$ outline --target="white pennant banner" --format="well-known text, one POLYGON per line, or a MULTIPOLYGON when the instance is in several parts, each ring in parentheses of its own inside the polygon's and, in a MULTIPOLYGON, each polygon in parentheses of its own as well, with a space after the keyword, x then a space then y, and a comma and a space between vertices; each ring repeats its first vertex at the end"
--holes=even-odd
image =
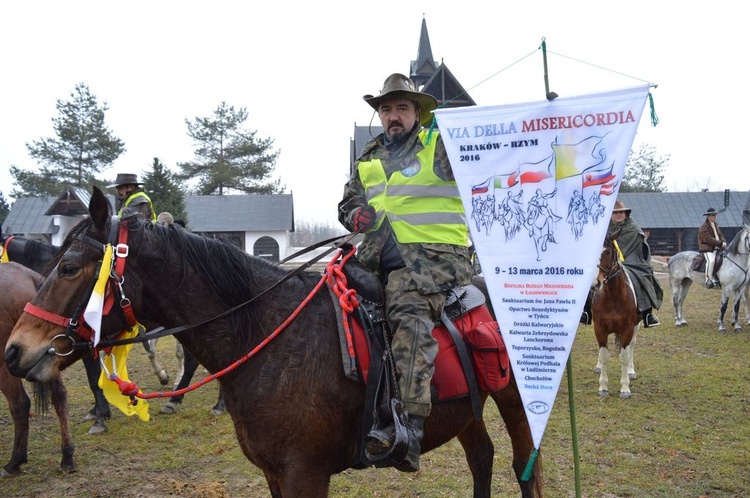
POLYGON ((521 104, 435 110, 437 121, 459 188, 471 233, 530 424, 535 447, 539 448, 574 340, 583 306, 598 262, 611 213, 648 93, 646 86, 584 96, 521 104))

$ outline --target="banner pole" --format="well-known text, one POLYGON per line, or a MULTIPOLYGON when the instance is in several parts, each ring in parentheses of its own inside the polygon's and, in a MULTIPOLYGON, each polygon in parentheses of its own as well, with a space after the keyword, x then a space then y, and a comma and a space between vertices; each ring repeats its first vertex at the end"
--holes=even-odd
POLYGON ((543 56, 544 73, 545 91, 546 96, 547 100, 552 101, 559 96, 554 92, 550 92, 549 87, 549 81, 547 65, 546 44, 546 39, 542 37, 542 44, 541 44, 543 56))
POLYGON ((581 489, 580 476, 579 457, 577 435, 573 384, 572 375, 572 365, 570 356, 569 355, 566 366, 568 384, 569 400, 569 409, 571 424, 571 430, 573 450, 576 498, 581 498, 581 489))

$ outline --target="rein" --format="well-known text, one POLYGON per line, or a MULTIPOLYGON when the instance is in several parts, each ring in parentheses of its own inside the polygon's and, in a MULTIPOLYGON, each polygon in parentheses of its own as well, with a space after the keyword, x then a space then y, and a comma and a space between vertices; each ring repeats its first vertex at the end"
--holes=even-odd
MULTIPOLYGON (((346 286, 345 278, 340 268, 355 254, 356 248, 352 247, 347 254, 342 256, 343 250, 339 251, 329 263, 323 275, 311 292, 279 326, 253 349, 223 369, 191 385, 179 390, 164 392, 143 393, 135 383, 124 381, 115 375, 108 375, 109 379, 117 383, 123 395, 145 399, 161 398, 181 395, 196 389, 234 370, 254 356, 274 339, 294 321, 302 310, 306 307, 326 283, 335 289, 339 289, 346 286), (343 286, 340 279, 344 279, 343 286), (336 263, 340 258, 340 263, 336 263)), ((349 299, 351 292, 339 296, 340 301, 349 303, 348 307, 352 309, 358 305, 357 301, 349 299)))

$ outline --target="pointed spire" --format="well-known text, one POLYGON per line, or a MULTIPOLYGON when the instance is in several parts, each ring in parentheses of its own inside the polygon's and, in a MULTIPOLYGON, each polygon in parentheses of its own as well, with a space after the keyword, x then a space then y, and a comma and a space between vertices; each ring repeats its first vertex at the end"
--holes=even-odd
POLYGON ((411 62, 411 72, 410 77, 419 88, 436 72, 438 66, 433 57, 429 37, 426 25, 426 20, 423 16, 421 27, 419 44, 418 49, 417 60, 411 62))

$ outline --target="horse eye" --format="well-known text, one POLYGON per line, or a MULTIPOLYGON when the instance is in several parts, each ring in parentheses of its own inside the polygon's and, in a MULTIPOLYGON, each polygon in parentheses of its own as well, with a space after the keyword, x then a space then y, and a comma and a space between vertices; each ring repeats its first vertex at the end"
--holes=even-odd
POLYGON ((70 277, 75 275, 79 273, 81 269, 80 266, 72 264, 63 264, 58 267, 58 277, 70 277))

